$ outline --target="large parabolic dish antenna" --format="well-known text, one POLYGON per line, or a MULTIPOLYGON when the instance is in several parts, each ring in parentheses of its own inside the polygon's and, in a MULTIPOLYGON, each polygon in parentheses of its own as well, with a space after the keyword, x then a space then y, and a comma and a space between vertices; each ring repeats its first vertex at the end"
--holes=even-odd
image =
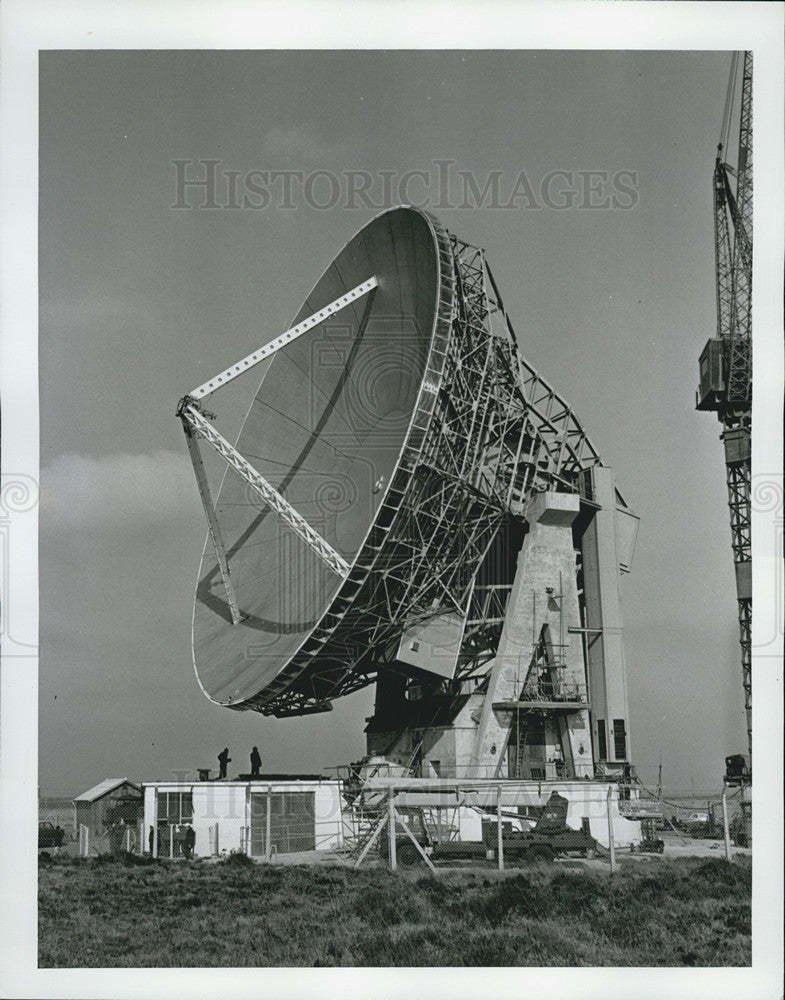
POLYGON ((414 641, 402 657, 402 639, 414 628, 430 628, 431 645, 444 648, 444 677, 457 678, 492 658, 501 619, 484 566, 498 533, 535 490, 550 489, 586 494, 589 469, 600 461, 568 405, 522 358, 483 252, 450 235, 434 217, 420 210, 399 206, 376 217, 341 250, 308 295, 289 332, 184 398, 179 407, 210 527, 199 570, 193 624, 194 664, 205 695, 220 705, 281 715, 328 710, 332 700, 370 682, 382 669, 417 669, 414 641), (234 447, 214 430, 202 400, 261 360, 267 367, 234 447), (205 440, 227 460, 227 472, 213 500, 198 450, 205 440))

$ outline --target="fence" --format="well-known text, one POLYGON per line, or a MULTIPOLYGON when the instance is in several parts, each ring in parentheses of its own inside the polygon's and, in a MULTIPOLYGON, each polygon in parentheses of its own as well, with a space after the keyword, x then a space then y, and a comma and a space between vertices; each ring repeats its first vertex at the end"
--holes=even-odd
POLYGON ((143 854, 145 850, 143 835, 143 826, 141 821, 135 825, 127 824, 121 824, 105 828, 96 829, 80 823, 78 827, 76 841, 78 855, 82 857, 95 856, 107 853, 117 853, 121 851, 132 853, 143 854))
MULTIPOLYGON (((563 852, 596 854, 616 870, 618 852, 657 850, 666 836, 669 851, 687 853, 693 838, 722 842, 727 859, 733 856, 732 846, 748 846, 751 808, 741 789, 725 788, 722 796, 677 798, 666 789, 651 792, 638 782, 526 781, 410 778, 387 767, 385 776, 346 786, 342 812, 294 814, 287 803, 262 793, 256 807, 249 809, 244 821, 215 819, 207 826, 199 825, 198 855, 217 857, 238 851, 262 861, 284 860, 287 853, 327 850, 347 855, 354 865, 380 861, 394 869, 403 864, 419 863, 432 869, 470 862, 502 869, 528 861, 526 835, 537 826, 552 792, 561 790, 569 799, 571 831, 579 835, 584 822, 593 845, 578 841, 563 846, 563 852)), ((185 859, 193 853, 184 836, 191 825, 163 822, 154 826, 119 824, 98 831, 80 824, 75 846, 82 857, 123 850, 169 860, 185 859)), ((547 844, 537 845, 547 854, 547 844)), ((552 853, 563 853, 558 844, 552 853)))
POLYGON ((484 783, 476 788, 461 787, 445 781, 429 787, 422 784, 390 784, 372 800, 355 804, 354 866, 359 868, 373 852, 393 870, 422 863, 432 871, 466 862, 485 867, 492 864, 500 870, 534 860, 550 860, 558 853, 576 852, 591 858, 599 854, 607 857, 612 871, 616 869, 615 843, 619 817, 614 789, 608 786, 604 807, 607 823, 608 849, 600 844, 591 832, 591 820, 598 821, 598 815, 582 817, 580 830, 567 826, 568 799, 559 795, 549 795, 545 804, 531 805, 531 795, 522 795, 520 785, 484 783))
MULTIPOLYGON (((394 870, 401 866, 425 865, 433 872, 458 865, 492 866, 502 870, 537 860, 551 860, 558 855, 579 855, 607 862, 611 874, 617 870, 619 853, 663 853, 666 844, 656 834, 660 821, 668 828, 672 823, 658 810, 658 799, 622 799, 618 786, 610 784, 581 796, 578 782, 573 782, 571 803, 557 793, 544 804, 532 805, 532 792, 521 792, 522 784, 481 782, 473 787, 454 782, 416 782, 399 779, 357 799, 352 810, 353 828, 350 840, 355 868, 374 860, 394 870), (573 810, 572 827, 567 824, 568 807, 573 810)), ((715 838, 723 842, 725 858, 733 858, 727 788, 718 804, 721 809, 721 822, 715 838)), ((671 826, 682 845, 690 845, 689 829, 671 826)))

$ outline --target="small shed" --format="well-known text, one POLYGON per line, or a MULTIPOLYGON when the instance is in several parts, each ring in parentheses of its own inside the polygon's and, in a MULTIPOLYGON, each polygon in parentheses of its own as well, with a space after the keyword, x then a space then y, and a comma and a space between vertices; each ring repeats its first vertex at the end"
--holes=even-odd
POLYGON ((93 844, 100 838, 108 837, 112 829, 121 826, 134 828, 138 825, 143 808, 142 786, 125 778, 116 779, 106 779, 74 799, 75 819, 76 829, 86 828, 93 844))

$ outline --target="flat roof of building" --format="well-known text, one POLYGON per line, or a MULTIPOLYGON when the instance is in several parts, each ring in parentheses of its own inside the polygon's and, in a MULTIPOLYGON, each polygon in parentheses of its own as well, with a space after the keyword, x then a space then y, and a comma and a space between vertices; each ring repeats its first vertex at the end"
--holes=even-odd
POLYGON ((241 776, 231 779, 221 779, 215 778, 204 781, 197 778, 144 781, 141 786, 148 787, 162 785, 218 785, 222 786, 233 785, 259 784, 266 785, 273 782, 282 783, 341 783, 341 778, 304 774, 264 774, 257 776, 241 776))

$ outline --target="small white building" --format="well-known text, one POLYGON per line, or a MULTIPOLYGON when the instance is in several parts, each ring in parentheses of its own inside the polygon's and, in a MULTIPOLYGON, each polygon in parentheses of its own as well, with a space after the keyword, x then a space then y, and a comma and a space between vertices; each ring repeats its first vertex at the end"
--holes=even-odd
POLYGON ((239 851, 257 859, 305 851, 329 851, 343 847, 342 805, 342 783, 336 779, 263 778, 252 780, 144 782, 144 828, 147 839, 146 848, 156 857, 177 857, 183 855, 186 831, 191 826, 195 835, 193 855, 204 857, 239 851))

